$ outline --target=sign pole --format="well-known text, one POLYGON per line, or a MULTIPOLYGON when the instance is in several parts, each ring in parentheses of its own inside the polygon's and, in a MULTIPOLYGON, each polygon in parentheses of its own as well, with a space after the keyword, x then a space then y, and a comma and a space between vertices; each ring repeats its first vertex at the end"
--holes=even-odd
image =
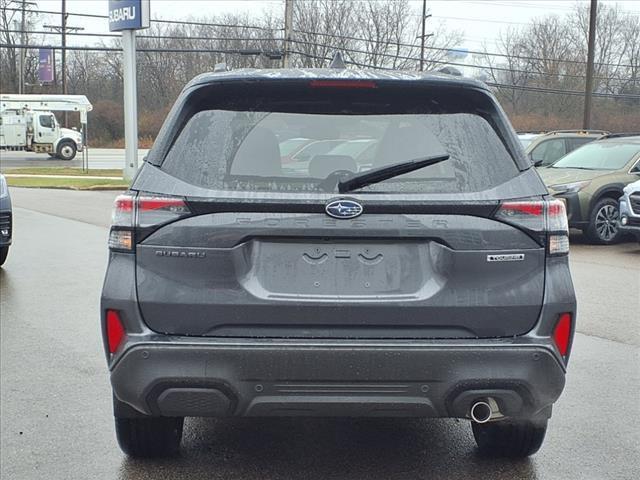
POLYGON ((130 181, 135 177, 138 170, 138 135, 136 53, 136 30, 150 27, 150 0, 109 0, 109 31, 121 31, 123 52, 124 108, 125 148, 125 163, 123 171, 123 178, 130 181))
POLYGON ((138 137, 137 114, 136 49, 136 30, 123 30, 122 34, 124 79, 124 95, 125 159, 125 167, 123 172, 125 180, 132 180, 138 169, 138 137))

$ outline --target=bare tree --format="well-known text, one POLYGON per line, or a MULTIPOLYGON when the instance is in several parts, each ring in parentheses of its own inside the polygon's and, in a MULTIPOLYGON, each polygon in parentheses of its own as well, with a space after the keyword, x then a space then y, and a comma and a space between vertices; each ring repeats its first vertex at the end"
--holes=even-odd
MULTIPOLYGON (((20 50, 16 45, 19 45, 21 41, 21 34, 13 32, 21 29, 21 12, 16 7, 20 4, 7 0, 0 0, 0 43, 6 44, 7 47, 0 48, 0 91, 4 92, 13 91, 18 92, 19 74, 18 70, 20 50)), ((31 42, 31 35, 27 32, 32 29, 36 22, 36 16, 33 10, 34 6, 31 4, 25 4, 25 27, 27 31, 24 37, 27 44, 31 42)), ((25 56, 25 70, 29 75, 25 75, 25 79, 30 78, 37 72, 37 57, 34 51, 28 50, 25 56)))

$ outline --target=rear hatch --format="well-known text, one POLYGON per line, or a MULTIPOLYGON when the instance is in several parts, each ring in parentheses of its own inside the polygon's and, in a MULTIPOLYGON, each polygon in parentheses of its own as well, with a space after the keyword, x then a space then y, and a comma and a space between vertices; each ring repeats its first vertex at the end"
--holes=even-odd
POLYGON ((546 191, 534 172, 518 168, 519 151, 513 151, 513 135, 490 95, 481 89, 402 81, 324 81, 265 79, 200 86, 182 97, 163 130, 157 151, 167 150, 144 166, 134 185, 141 198, 180 199, 181 208, 165 219, 141 210, 136 249, 138 298, 142 315, 151 330, 180 335, 245 337, 384 338, 457 338, 513 336, 529 331, 538 319, 544 291, 545 247, 541 239, 497 215, 502 199, 539 198, 546 191), (450 155, 447 161, 340 194, 331 179, 351 176, 400 162, 435 155, 450 155), (302 161, 284 161, 279 145, 291 138, 341 141, 346 147, 302 161))

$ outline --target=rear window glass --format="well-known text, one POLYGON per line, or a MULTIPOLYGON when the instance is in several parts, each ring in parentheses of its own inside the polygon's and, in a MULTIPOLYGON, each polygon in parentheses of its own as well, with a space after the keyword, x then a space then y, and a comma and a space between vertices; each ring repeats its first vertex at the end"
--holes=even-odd
POLYGON ((405 161, 436 155, 450 154, 449 160, 403 175, 361 188, 358 192, 438 193, 473 192, 490 189, 518 175, 518 170, 512 158, 489 123, 479 115, 468 113, 413 114, 332 114, 215 110, 204 110, 192 116, 179 134, 162 165, 163 171, 194 185, 215 190, 305 192, 317 191, 320 182, 337 170, 356 173, 405 161), (315 146, 309 155, 291 155, 293 150, 303 145, 315 146))

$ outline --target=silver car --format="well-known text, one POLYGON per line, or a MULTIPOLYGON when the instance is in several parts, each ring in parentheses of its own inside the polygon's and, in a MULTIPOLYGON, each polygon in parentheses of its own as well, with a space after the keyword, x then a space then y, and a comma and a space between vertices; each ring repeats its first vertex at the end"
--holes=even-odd
POLYGON ((623 195, 619 201, 619 218, 620 228, 622 232, 634 234, 640 242, 640 180, 637 181, 626 186, 623 190, 623 195))

